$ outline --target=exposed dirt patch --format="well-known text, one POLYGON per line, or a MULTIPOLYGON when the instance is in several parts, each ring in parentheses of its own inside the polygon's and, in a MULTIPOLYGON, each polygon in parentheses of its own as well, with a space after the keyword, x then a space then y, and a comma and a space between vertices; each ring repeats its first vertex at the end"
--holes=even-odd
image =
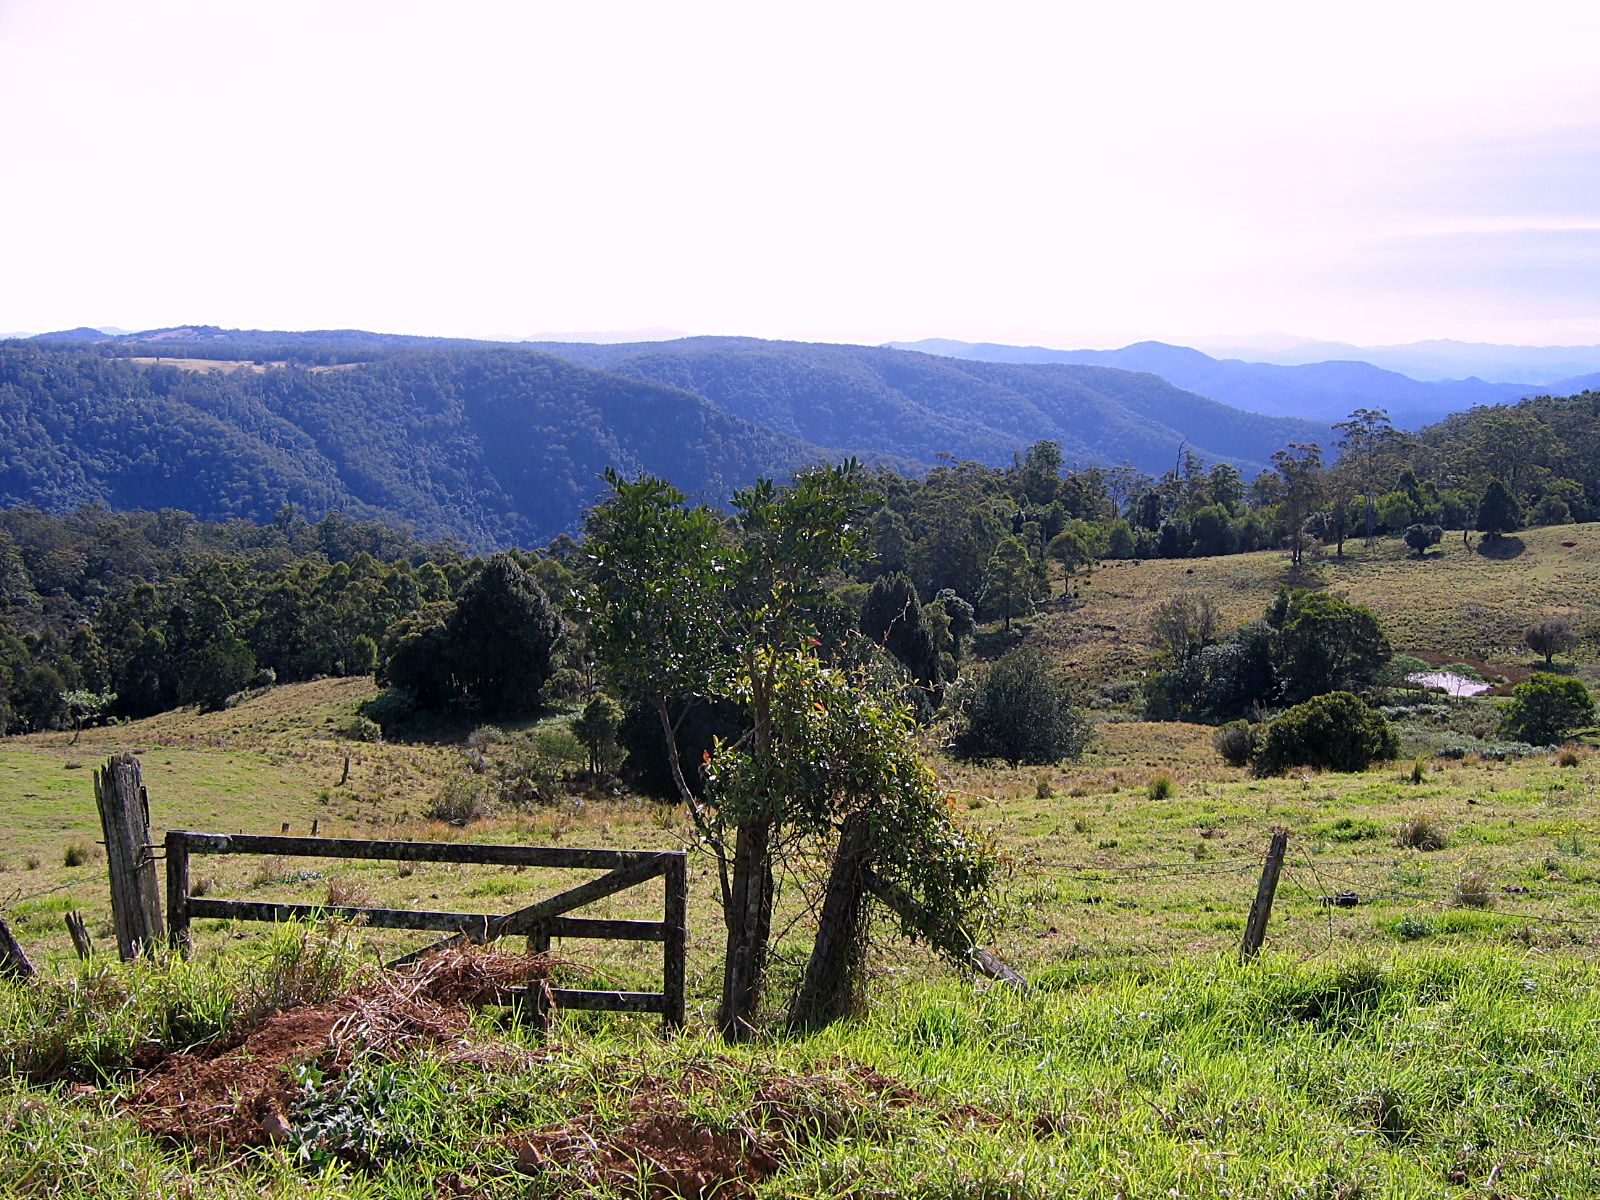
POLYGON ((393 1055, 410 1046, 443 1044, 460 1037, 469 1024, 471 1008, 505 1001, 514 988, 538 985, 549 977, 551 960, 471 947, 442 952, 322 1004, 298 1006, 270 1014, 242 1039, 197 1052, 170 1056, 147 1073, 125 1105, 144 1130, 156 1136, 190 1145, 226 1151, 281 1142, 290 1135, 289 1117, 296 1065, 314 1064, 325 1078, 337 1077, 359 1054, 393 1055))
MULTIPOLYGON (((801 1075, 760 1072, 752 1103, 735 1117, 715 1126, 689 1115, 683 1098, 727 1082, 713 1070, 693 1066, 670 1082, 653 1076, 640 1081, 627 1106, 632 1118, 620 1128, 605 1128, 597 1115, 586 1111, 565 1124, 516 1134, 507 1139, 520 1172, 531 1175, 558 1172, 563 1189, 636 1190, 654 1200, 726 1200, 753 1195, 757 1185, 777 1172, 787 1151, 848 1136, 872 1140, 889 1134, 883 1123, 894 1110, 933 1103, 904 1084, 867 1067, 842 1063, 837 1070, 801 1075)), ((747 1075, 750 1067, 727 1063, 733 1069, 747 1075)), ((966 1114, 959 1114, 954 1123, 966 1123, 966 1114)))

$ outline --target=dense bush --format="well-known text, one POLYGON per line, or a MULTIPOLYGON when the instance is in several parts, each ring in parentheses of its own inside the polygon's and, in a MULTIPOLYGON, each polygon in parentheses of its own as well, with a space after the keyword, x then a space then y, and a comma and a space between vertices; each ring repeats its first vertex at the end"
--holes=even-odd
POLYGON ((1252 766, 1259 775, 1279 774, 1297 765, 1348 772, 1365 770, 1373 761, 1393 758, 1398 752, 1398 739, 1384 718, 1357 696, 1348 692, 1331 692, 1291 708, 1269 726, 1252 766))
POLYGON ((1257 749, 1259 736, 1256 727, 1244 720, 1233 720, 1214 730, 1212 741, 1214 747, 1222 758, 1231 766, 1240 767, 1249 764, 1257 749))
POLYGON ((1050 668, 1044 655, 1035 649, 1024 647, 1010 652, 996 662, 976 690, 969 707, 966 726, 956 740, 956 750, 961 756, 978 760, 1001 759, 1013 765, 1052 763, 1079 755, 1087 741, 1088 728, 1073 706, 1068 686, 1050 668))
POLYGON ((1391 647, 1374 613, 1324 592, 1288 590, 1280 593, 1266 620, 1278 631, 1275 664, 1282 694, 1289 700, 1301 700, 1326 693, 1364 688, 1377 680, 1391 657, 1391 647))
POLYGON ((1559 742, 1576 730, 1593 722, 1596 714, 1595 704, 1587 688, 1580 680, 1547 673, 1540 673, 1515 687, 1502 724, 1502 731, 1505 735, 1527 743, 1550 745, 1559 742))

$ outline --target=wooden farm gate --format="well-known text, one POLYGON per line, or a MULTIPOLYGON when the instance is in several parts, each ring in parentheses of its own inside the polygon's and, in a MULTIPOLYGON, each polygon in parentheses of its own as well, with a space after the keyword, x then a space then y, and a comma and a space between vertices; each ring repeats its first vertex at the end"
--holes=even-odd
POLYGON ((547 994, 557 1008, 659 1014, 667 1031, 684 1024, 687 884, 686 856, 684 851, 645 851, 205 833, 174 830, 166 835, 167 925, 172 944, 186 955, 190 941, 190 922, 196 918, 266 921, 346 919, 381 928, 426 930, 451 934, 446 939, 392 961, 390 967, 405 965, 438 948, 467 941, 480 942, 504 936, 527 935, 534 950, 547 949, 553 937, 585 938, 661 942, 663 947, 663 985, 660 993, 551 988, 547 994), (190 894, 190 858, 196 854, 340 858, 595 870, 607 873, 508 914, 486 914, 213 899, 190 894), (665 880, 665 911, 662 921, 587 918, 568 914, 597 900, 659 877, 665 880))

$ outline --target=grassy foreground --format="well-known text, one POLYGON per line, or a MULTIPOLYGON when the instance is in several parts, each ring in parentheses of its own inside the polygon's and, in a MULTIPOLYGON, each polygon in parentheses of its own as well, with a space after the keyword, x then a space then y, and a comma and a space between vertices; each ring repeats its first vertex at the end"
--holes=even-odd
MULTIPOLYGON (((1202 958, 1029 996, 953 983, 909 982, 888 992, 870 1018, 811 1038, 731 1050, 702 1035, 665 1042, 628 1021, 562 1020, 547 1045, 484 1015, 466 1037, 478 1053, 454 1044, 359 1060, 321 1104, 296 1113, 296 1140, 237 1160, 168 1146, 140 1132, 115 1073, 89 1084, 29 1088, 13 1080, 0 1094, 0 1189, 13 1196, 493 1197, 668 1194, 663 1179, 699 1181, 708 1195, 927 1197, 1234 1197, 1585 1196, 1600 1190, 1600 1152, 1591 1131, 1600 1088, 1600 974, 1591 963, 1460 951, 1309 965, 1271 958, 1248 968, 1202 958), (663 1149, 662 1130, 691 1129, 696 1175, 663 1149)), ((90 1027, 68 1031, 85 1059, 115 1065, 142 1036, 180 1042, 215 1023, 224 971, 193 966, 143 969, 115 1017, 122 1040, 90 1027)), ((48 1034, 27 1025, 38 1013, 8 991, 0 1003, 10 1056, 48 1034)), ((57 987, 110 986, 80 976, 57 987)))

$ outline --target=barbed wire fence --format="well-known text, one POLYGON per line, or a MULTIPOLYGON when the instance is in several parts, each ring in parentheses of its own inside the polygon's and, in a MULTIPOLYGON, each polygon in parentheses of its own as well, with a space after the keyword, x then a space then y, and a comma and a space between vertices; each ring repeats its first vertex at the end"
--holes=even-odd
POLYGON ((1302 961, 1325 954, 1340 942, 1336 913, 1358 908, 1386 907, 1385 918, 1402 931, 1408 918, 1416 918, 1417 937, 1428 936, 1435 930, 1426 918, 1458 910, 1512 925, 1559 927, 1600 933, 1600 916, 1579 915, 1585 905, 1583 884, 1560 887, 1511 884, 1493 885, 1484 867, 1463 867, 1454 886, 1396 883, 1380 876, 1418 870, 1415 857, 1320 858, 1303 845, 1291 846, 1289 830, 1274 829, 1264 855, 1178 863, 1154 861, 1102 863, 1024 855, 1013 864, 1021 879, 1073 882, 1104 887, 1104 893, 1092 891, 1081 899, 1096 906, 1118 902, 1117 893, 1135 885, 1169 880, 1184 884, 1229 876, 1239 882, 1221 894, 1192 898, 1192 904, 1211 908, 1235 903, 1246 918, 1239 953, 1247 961, 1261 951, 1268 935, 1272 909, 1281 891, 1288 890, 1301 904, 1318 906, 1324 931, 1314 945, 1298 953, 1302 961), (1246 886, 1251 875, 1257 877, 1254 897, 1246 886), (1529 911, 1528 904, 1544 904, 1543 911, 1529 911))

